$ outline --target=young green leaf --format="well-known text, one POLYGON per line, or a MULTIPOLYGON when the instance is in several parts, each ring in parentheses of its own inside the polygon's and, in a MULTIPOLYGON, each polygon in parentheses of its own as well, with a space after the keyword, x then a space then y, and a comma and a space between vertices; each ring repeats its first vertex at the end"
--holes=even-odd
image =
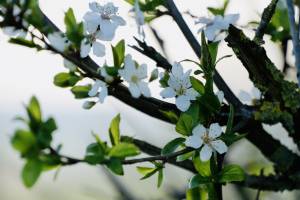
POLYGON ((193 163, 195 168, 201 176, 206 177, 211 176, 210 163, 210 161, 209 160, 205 162, 201 161, 200 156, 199 158, 199 153, 196 153, 193 158, 193 163))
POLYGON ((88 94, 91 89, 91 85, 88 85, 84 86, 74 86, 71 90, 71 91, 74 95, 76 99, 81 99, 89 97, 89 95, 88 94))
POLYGON ((178 115, 173 111, 169 111, 159 110, 161 113, 173 123, 177 123, 179 119, 178 115))
POLYGON ((199 80, 194 77, 191 76, 190 79, 192 86, 199 94, 204 94, 205 90, 203 83, 199 81, 199 80))
POLYGON ((114 173, 118 175, 124 175, 124 172, 121 160, 117 158, 111 158, 107 163, 106 161, 106 166, 114 173))
POLYGON ((109 156, 113 157, 122 158, 126 158, 126 157, 139 155, 140 153, 139 149, 133 144, 129 143, 118 143, 117 145, 113 146, 109 153, 109 156))
POLYGON ((185 113, 182 113, 180 116, 180 117, 176 125, 176 131, 181 134, 187 136, 191 134, 192 133, 193 123, 193 118, 189 115, 185 113))
POLYGON ((156 167, 157 168, 143 167, 137 167, 138 172, 142 174, 144 176, 139 180, 143 180, 146 179, 150 177, 160 170, 162 168, 156 167))
POLYGON ((94 165, 99 164, 104 161, 105 151, 99 143, 92 143, 87 147, 86 154, 84 160, 88 162, 89 164, 94 165))
POLYGON ((38 101, 36 97, 33 96, 30 100, 29 105, 27 107, 27 112, 31 122, 35 124, 40 124, 42 120, 42 118, 41 109, 38 101))
POLYGON ((162 186, 163 178, 163 168, 161 168, 160 170, 159 168, 158 174, 157 187, 160 188, 161 184, 162 186))
POLYGON ((186 192, 186 200, 201 200, 208 199, 207 196, 207 192, 201 187, 196 187, 194 188, 188 189, 186 192))
POLYGON ((56 75, 55 74, 54 80, 54 84, 59 87, 71 87, 75 85, 81 78, 78 76, 74 74, 68 73, 62 72, 64 73, 60 73, 56 75))
POLYGON ((212 181, 211 177, 201 176, 200 174, 196 174, 198 175, 193 176, 190 181, 189 184, 189 188, 193 188, 197 187, 202 184, 204 184, 211 183, 212 181))
POLYGON ((178 138, 174 139, 167 143, 164 147, 161 152, 162 155, 166 155, 174 152, 185 140, 185 138, 178 138))
POLYGON ((77 47, 80 47, 81 42, 83 38, 83 24, 81 23, 77 23, 76 20, 74 13, 72 8, 69 8, 65 15, 64 21, 66 26, 66 34, 69 40, 73 42, 77 47))
POLYGON ((120 115, 119 113, 116 117, 115 116, 111 122, 109 130, 109 134, 111 142, 111 143, 113 146, 119 144, 120 140, 120 128, 119 130, 120 122, 120 115))
POLYGON ((114 62, 114 66, 118 68, 120 68, 123 62, 124 62, 125 52, 125 42, 126 41, 122 40, 121 41, 120 40, 116 46, 112 46, 112 50, 114 62))
POLYGON ((222 170, 219 175, 218 180, 219 183, 236 182, 243 181, 245 178, 245 174, 242 168, 238 165, 226 165, 222 170))
POLYGON ((15 131, 15 133, 11 140, 11 143, 14 148, 15 149, 21 153, 22 155, 27 153, 32 147, 34 144, 35 146, 36 140, 34 134, 28 131, 19 129, 20 130, 15 131))
POLYGON ((43 164, 38 160, 34 159, 30 160, 28 160, 23 168, 22 173, 22 179, 25 186, 29 188, 33 186, 35 184, 39 177, 41 173, 43 168, 43 164))
POLYGON ((195 151, 193 151, 177 156, 176 159, 177 162, 181 162, 186 160, 190 158, 194 155, 195 151))

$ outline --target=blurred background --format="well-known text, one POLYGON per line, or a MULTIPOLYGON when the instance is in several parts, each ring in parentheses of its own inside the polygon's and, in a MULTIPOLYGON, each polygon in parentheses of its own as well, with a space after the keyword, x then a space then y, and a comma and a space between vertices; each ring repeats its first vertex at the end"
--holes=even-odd
MULTIPOLYGON (((64 200, 121 199, 114 181, 124 186, 135 199, 181 199, 178 195, 184 192, 191 174, 175 167, 167 165, 164 183, 160 189, 156 189, 156 177, 142 181, 134 166, 125 167, 125 176, 112 180, 105 170, 99 167, 93 167, 81 164, 62 168, 56 180, 53 179, 55 171, 51 171, 43 174, 36 185, 31 189, 26 189, 22 184, 20 174, 23 162, 12 148, 10 144, 10 138, 16 127, 23 126, 12 119, 17 115, 25 114, 23 105, 29 100, 32 95, 36 95, 40 101, 44 116, 53 116, 56 120, 59 128, 54 135, 55 144, 63 144, 62 154, 80 158, 84 156, 86 146, 94 141, 91 132, 97 133, 102 139, 107 139, 109 122, 117 113, 121 113, 121 133, 142 139, 161 147, 171 139, 177 136, 173 126, 147 116, 110 97, 106 99, 104 104, 98 104, 91 110, 82 110, 83 101, 75 100, 69 90, 56 87, 52 84, 54 75, 63 71, 67 71, 63 66, 61 57, 47 52, 41 52, 7 43, 7 37, 0 32, 1 71, 0 86, 1 95, 0 100, 0 200, 64 200)), ((165 42, 166 53, 171 62, 186 59, 196 60, 195 56, 176 25, 170 17, 163 17, 152 22, 151 26, 156 29, 161 37, 165 42)), ((234 145, 230 150, 226 159, 230 162, 240 164, 246 169, 255 173, 259 172, 259 168, 264 166, 266 170, 271 169, 271 164, 267 162, 253 146, 244 139, 234 145)), ((217 67, 226 81, 237 95, 242 90, 250 93, 253 86, 249 80, 246 72, 239 61, 233 56, 222 61, 217 67)), ((51 1, 40 0, 41 7, 45 12, 60 28, 64 29, 63 17, 66 10, 70 7, 74 9, 77 19, 81 19, 84 14, 88 9, 88 1, 70 0, 51 1)), ((259 20, 259 15, 270 0, 231 0, 226 13, 241 13, 237 26, 244 27, 250 21, 259 20)), ((134 19, 127 14, 131 7, 123 1, 115 0, 115 4, 120 8, 119 14, 127 20, 127 26, 119 28, 116 38, 112 44, 125 37, 127 44, 136 44, 132 38, 137 32, 134 19)), ((222 6, 223 0, 178 0, 175 1, 182 12, 188 11, 197 16, 208 16, 207 6, 222 6)), ((244 189, 229 185, 224 188, 224 199, 255 199, 256 191, 244 189)), ((268 54, 279 69, 284 64, 279 46, 266 40, 265 48, 268 54)), ((300 192, 294 191, 292 192, 271 193, 263 192, 260 199, 300 199, 300 192)), ((294 150, 296 149, 280 125, 266 128, 271 129, 273 135, 294 150)), ((126 51, 133 54, 134 59, 148 64, 150 71, 156 65, 150 60, 137 53, 128 47, 126 51)), ((146 26, 146 40, 149 45, 159 48, 158 44, 149 28, 146 26)), ((223 41, 220 48, 218 57, 233 53, 223 41)), ((198 28, 194 24, 194 20, 187 15, 183 16, 199 39, 200 37, 197 33, 198 28)), ((151 83, 152 95, 158 98, 160 90, 158 84, 151 83)), ((107 44, 107 62, 111 62, 109 44, 107 44)), ((104 63, 104 58, 94 58, 100 64, 104 63)), ((252 31, 246 29, 246 34, 253 35, 252 31)), ((290 79, 295 79, 292 69, 290 79)), ((294 63, 293 59, 289 58, 289 62, 294 63)), ((144 167, 148 164, 140 164, 144 167)), ((187 63, 187 67, 192 67, 187 63)))

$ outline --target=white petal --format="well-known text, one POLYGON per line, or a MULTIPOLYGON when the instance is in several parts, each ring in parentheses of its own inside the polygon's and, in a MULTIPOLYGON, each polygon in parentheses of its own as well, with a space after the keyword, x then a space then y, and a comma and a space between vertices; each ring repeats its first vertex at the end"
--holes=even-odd
POLYGON ((98 14, 93 12, 89 12, 84 15, 84 27, 87 32, 91 34, 95 33, 97 30, 100 24, 99 21, 100 23, 101 16, 98 14))
POLYGON ((132 72, 136 70, 134 69, 136 69, 135 64, 133 60, 131 55, 129 54, 128 53, 125 57, 124 61, 125 67, 127 70, 132 72))
POLYGON ((100 87, 101 87, 101 82, 103 81, 97 80, 92 87, 88 94, 90 97, 96 96, 98 92, 100 87))
POLYGON ((216 36, 219 32, 219 30, 214 26, 211 26, 207 27, 204 31, 205 36, 206 36, 209 41, 214 41, 214 40, 216 36))
POLYGON ((64 59, 63 62, 65 68, 69 69, 69 70, 74 72, 74 70, 75 72, 77 68, 76 65, 73 64, 73 63, 66 59, 64 59))
POLYGON ((241 90, 238 95, 238 96, 241 100, 242 101, 248 102, 251 101, 252 97, 251 99, 251 95, 247 92, 243 90, 241 90))
POLYGON ((218 91, 216 94, 217 97, 220 103, 222 103, 224 99, 224 92, 222 91, 218 91))
POLYGON ((171 98, 176 96, 176 93, 173 88, 169 87, 168 87, 164 89, 160 92, 160 95, 164 98, 171 98))
POLYGON ((227 152, 228 148, 226 144, 221 140, 214 140, 216 141, 212 141, 211 144, 216 151, 220 154, 222 154, 226 152, 227 152))
POLYGON ((195 90, 192 88, 190 88, 186 90, 186 94, 185 95, 191 100, 196 100, 196 97, 199 96, 199 93, 195 90))
POLYGON ((106 86, 102 86, 104 87, 101 87, 101 90, 98 97, 99 97, 99 102, 102 103, 103 103, 105 98, 108 94, 108 90, 106 86))
POLYGON ((235 24, 238 20, 240 16, 239 14, 229 14, 224 16, 224 20, 229 24, 235 24))
POLYGON ((173 66, 172 67, 172 74, 176 77, 182 77, 183 75, 183 68, 181 64, 177 62, 174 62, 173 66))
POLYGON ((81 43, 80 54, 81 58, 84 58, 88 56, 91 49, 91 45, 92 44, 88 43, 87 42, 84 38, 84 41, 83 39, 81 43))
POLYGON ((56 49, 58 51, 63 52, 66 48, 68 44, 67 41, 67 39, 58 32, 53 33, 49 34, 48 35, 48 39, 52 47, 56 49))
POLYGON ((11 36, 15 36, 15 29, 16 31, 15 27, 11 26, 7 26, 9 27, 3 27, 2 30, 5 35, 11 36))
POLYGON ((204 145, 200 152, 200 159, 203 161, 207 161, 211 158, 212 154, 212 148, 210 146, 206 145, 204 145))
POLYGON ((143 95, 143 96, 148 97, 152 96, 151 95, 151 93, 147 83, 142 81, 141 80, 138 84, 138 86, 140 90, 143 95))
POLYGON ((188 107, 189 109, 191 103, 190 102, 189 98, 185 96, 180 96, 176 98, 176 105, 178 109, 184 112, 184 111, 188 110, 188 107))
POLYGON ((202 135, 203 136, 207 131, 207 130, 202 124, 198 124, 192 131, 193 135, 197 135, 200 139, 202 135))
POLYGON ((203 143, 203 141, 200 137, 196 135, 191 135, 193 136, 188 137, 185 142, 184 142, 186 146, 191 147, 197 149, 201 147, 203 143))
POLYGON ((100 20, 100 26, 99 39, 106 41, 110 41, 113 40, 117 26, 117 24, 113 23, 112 22, 108 20, 102 20, 104 19, 100 20))
POLYGON ((204 17, 200 17, 195 23, 196 24, 200 24, 198 23, 204 24, 208 24, 212 22, 212 19, 204 17))
POLYGON ((96 56, 101 57, 103 57, 105 54, 105 46, 102 44, 98 42, 94 42, 93 45, 93 52, 96 56))
POLYGON ((139 98, 141 94, 139 87, 138 88, 137 84, 131 83, 129 85, 129 90, 131 94, 134 98, 139 98))
POLYGON ((99 10, 100 5, 96 2, 92 2, 90 3, 89 4, 89 8, 94 12, 100 12, 100 8, 99 10))
POLYGON ((145 64, 140 65, 137 69, 137 75, 139 79, 143 79, 147 78, 147 65, 145 64))
POLYGON ((251 92, 253 95, 255 99, 260 99, 261 97, 261 93, 259 89, 255 87, 254 86, 251 90, 251 92))
POLYGON ((214 139, 215 138, 219 137, 222 133, 222 128, 218 123, 214 123, 210 125, 209 132, 209 137, 214 139))
POLYGON ((111 17, 112 21, 117 24, 117 25, 122 26, 126 25, 126 22, 122 17, 115 15, 111 17))

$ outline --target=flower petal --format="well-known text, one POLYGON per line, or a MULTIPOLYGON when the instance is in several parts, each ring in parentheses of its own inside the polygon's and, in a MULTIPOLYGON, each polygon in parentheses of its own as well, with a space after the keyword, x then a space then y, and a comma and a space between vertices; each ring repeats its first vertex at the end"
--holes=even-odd
POLYGON ((219 137, 222 133, 222 129, 220 125, 218 123, 214 123, 210 125, 209 132, 209 137, 214 139, 215 138, 219 137))
POLYGON ((172 67, 172 74, 176 77, 182 77, 184 75, 183 70, 183 68, 181 64, 177 62, 174 62, 173 66, 172 67))
POLYGON ((138 84, 138 86, 140 90, 140 92, 144 95, 142 96, 149 97, 151 96, 151 93, 147 83, 143 81, 140 81, 138 84))
POLYGON ((107 86, 103 86, 101 89, 101 93, 100 91, 98 98, 99 96, 99 102, 102 103, 103 103, 105 98, 108 94, 108 91, 107 86))
POLYGON ((91 49, 91 45, 92 44, 88 43, 87 42, 84 38, 84 41, 83 39, 81 43, 80 54, 81 58, 84 58, 88 56, 91 49))
POLYGON ((101 19, 100 22, 100 29, 99 36, 98 34, 99 39, 106 41, 110 41, 113 40, 117 26, 117 24, 113 23, 109 20, 101 19))
POLYGON ((206 145, 204 145, 200 152, 200 159, 203 161, 207 161, 211 158, 212 154, 212 148, 210 146, 206 145))
POLYGON ((200 139, 202 135, 203 136, 207 131, 207 130, 202 124, 198 124, 192 131, 193 135, 197 135, 200 139))
POLYGON ((94 42, 93 45, 93 52, 96 56, 101 57, 103 57, 105 54, 105 46, 99 42, 94 42))
POLYGON ((190 104, 190 99, 187 97, 182 95, 182 96, 177 97, 176 100, 176 105, 178 109, 184 112, 184 111, 188 110, 188 107, 189 109, 191 102, 190 104))
POLYGON ((111 18, 113 22, 120 26, 122 26, 126 25, 126 21, 121 17, 116 15, 113 15, 111 18))
POLYGON ((143 79, 147 78, 147 65, 145 64, 140 65, 137 69, 137 75, 139 79, 143 79))
POLYGON ((164 89, 160 92, 160 95, 164 98, 172 98, 176 96, 176 93, 173 88, 169 87, 168 87, 164 89))
POLYGON ((187 147, 191 147, 197 149, 201 147, 203 143, 203 140, 197 135, 193 135, 189 137, 188 137, 185 142, 184 142, 187 147))
POLYGON ((211 144, 214 149, 220 154, 222 154, 226 152, 227 152, 228 148, 226 144, 221 140, 214 140, 216 141, 212 141, 211 144))
POLYGON ((131 94, 134 98, 139 98, 141 96, 141 92, 137 84, 133 83, 130 83, 129 86, 129 90, 131 94))

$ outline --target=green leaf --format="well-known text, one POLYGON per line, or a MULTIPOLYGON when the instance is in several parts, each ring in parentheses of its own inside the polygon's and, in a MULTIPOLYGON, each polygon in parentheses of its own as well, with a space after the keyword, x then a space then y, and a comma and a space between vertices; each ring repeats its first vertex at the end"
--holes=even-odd
POLYGON ((38 101, 36 97, 33 96, 30 100, 30 101, 27 107, 26 106, 27 113, 29 117, 29 125, 32 131, 37 131, 38 127, 40 126, 42 119, 41 109, 38 101))
POLYGON ((161 152, 162 155, 166 155, 174 152, 185 140, 185 138, 178 138, 174 139, 167 143, 164 147, 161 152))
POLYGON ((194 77, 190 76, 190 80, 193 88, 200 94, 204 94, 205 90, 203 83, 199 81, 199 80, 194 77))
POLYGON ((50 146, 52 139, 52 134, 57 128, 55 121, 53 118, 49 118, 47 121, 42 123, 38 131, 37 132, 37 140, 39 144, 40 144, 42 148, 50 147, 50 146))
POLYGON ((71 90, 71 91, 74 95, 76 99, 81 99, 89 97, 89 95, 88 94, 91 89, 91 85, 88 85, 84 86, 74 86, 71 90))
POLYGON ((212 181, 211 177, 201 176, 200 174, 196 174, 198 175, 193 176, 190 181, 189 184, 189 188, 193 188, 197 187, 202 184, 204 184, 211 183, 212 181))
POLYGON ((75 85, 81 78, 73 73, 68 73, 62 72, 64 73, 60 73, 56 75, 55 74, 54 80, 54 84, 59 87, 71 87, 75 85))
POLYGON ((137 167, 138 172, 142 174, 144 176, 139 180, 143 180, 148 178, 152 176, 161 169, 160 167, 156 168, 142 167, 137 167))
POLYGON ((191 134, 192 133, 193 123, 193 119, 190 115, 183 113, 180 117, 176 125, 176 131, 181 134, 187 136, 191 134))
POLYGON ((112 46, 112 50, 114 61, 114 66, 118 68, 120 68, 123 62, 124 62, 125 52, 125 42, 126 41, 122 40, 121 41, 120 40, 116 46, 112 46))
POLYGON ((186 160, 190 158, 194 155, 195 151, 193 151, 177 156, 176 159, 177 162, 181 162, 186 160))
POLYGON ((73 42, 77 47, 80 47, 81 42, 83 38, 83 24, 81 23, 77 23, 76 20, 74 13, 72 8, 69 8, 65 15, 64 21, 66 26, 66 34, 69 40, 73 42))
POLYGON ((151 82, 157 79, 159 75, 159 72, 157 68, 153 69, 155 70, 152 70, 149 80, 149 82, 151 82))
POLYGON ((109 153, 109 156, 113 157, 122 158, 126 158, 126 157, 139 155, 140 153, 139 149, 133 144, 129 143, 118 143, 117 145, 113 146, 109 153))
POLYGON ((210 160, 209 160, 205 162, 202 161, 199 156, 199 153, 196 153, 193 158, 193 163, 195 168, 201 176, 206 177, 211 176, 210 164, 210 160))
POLYGON ((116 158, 111 158, 106 164, 107 167, 114 173, 118 175, 124 175, 124 173, 122 163, 120 159, 116 158))
POLYGON ((178 115, 173 111, 170 110, 170 111, 159 110, 161 113, 173 123, 177 123, 179 119, 178 115))
POLYGON ((11 140, 11 143, 14 148, 22 154, 24 154, 28 153, 29 150, 35 145, 36 141, 35 137, 33 133, 25 130, 17 130, 11 140))
POLYGON ((194 188, 188 189, 186 192, 186 200, 205 200, 209 199, 207 197, 207 192, 201 187, 196 187, 194 188))
POLYGON ((109 134, 112 145, 116 145, 120 143, 120 132, 119 128, 120 124, 120 115, 119 113, 116 117, 115 116, 111 122, 109 130, 109 134))
POLYGON ((163 88, 169 87, 168 86, 168 81, 170 77, 170 75, 169 74, 165 72, 163 77, 159 80, 159 82, 163 88))
POLYGON ((231 134, 232 132, 233 123, 234 117, 234 109, 233 105, 230 104, 230 110, 228 119, 226 129, 225 134, 231 134))
POLYGON ((209 44, 208 43, 208 47, 211 58, 211 63, 215 65, 218 61, 216 61, 218 50, 218 48, 219 42, 213 42, 209 44))
POLYGON ((42 163, 38 160, 34 159, 35 160, 28 160, 23 168, 22 173, 22 179, 25 186, 29 188, 33 186, 35 184, 39 177, 43 169, 43 167, 42 163))
POLYGON ((201 64, 203 72, 204 72, 206 77, 211 76, 214 69, 214 65, 212 57, 211 57, 209 48, 205 38, 204 32, 202 30, 201 39, 201 54, 202 52, 201 60, 201 64))
POLYGON ((158 172, 157 188, 160 188, 161 184, 162 186, 163 178, 163 169, 161 168, 158 172))
POLYGON ((98 143, 93 143, 89 145, 88 146, 86 150, 86 154, 84 160, 90 164, 93 165, 99 164, 103 162, 104 161, 105 151, 102 146, 98 143))
POLYGON ((219 175, 218 180, 219 183, 236 182, 243 181, 245 178, 245 174, 242 168, 238 165, 226 165, 222 170, 219 175))

